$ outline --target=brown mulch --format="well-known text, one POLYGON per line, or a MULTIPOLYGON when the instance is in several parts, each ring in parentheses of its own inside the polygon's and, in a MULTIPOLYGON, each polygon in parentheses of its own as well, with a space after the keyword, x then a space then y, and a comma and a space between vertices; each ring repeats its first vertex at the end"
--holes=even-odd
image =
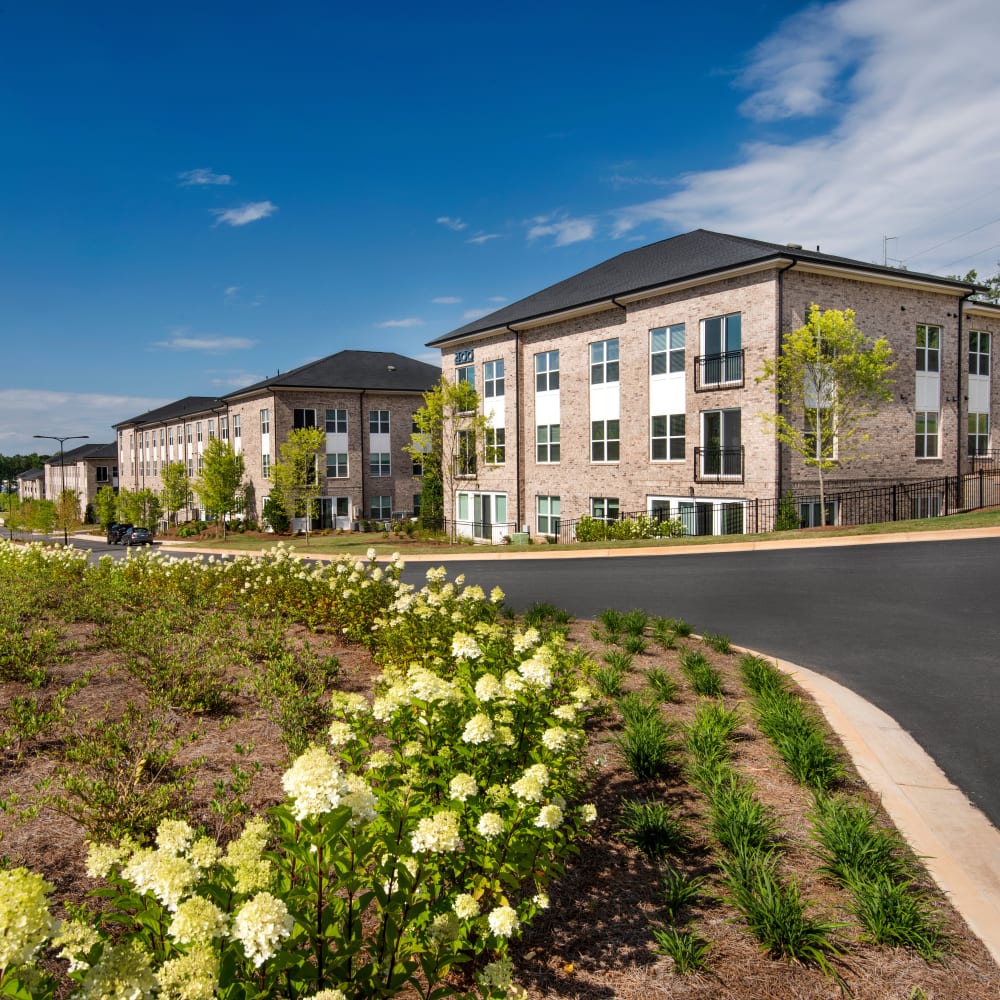
MULTIPOLYGON (((734 763, 754 781, 757 796, 775 811, 786 839, 781 872, 794 875, 816 914, 850 923, 840 931, 845 953, 834 961, 842 986, 817 969, 763 955, 733 907, 722 898, 711 845, 704 831, 704 802, 675 769, 661 780, 638 785, 619 760, 611 739, 621 722, 613 707, 592 724, 590 757, 597 766, 592 794, 600 818, 563 875, 550 886, 551 905, 526 932, 514 950, 517 981, 535 998, 650 1000, 655 997, 707 1000, 779 1000, 852 996, 874 1000, 993 1000, 1000 995, 1000 969, 929 879, 922 887, 932 893, 953 945, 944 962, 929 964, 910 951, 868 946, 850 920, 847 896, 836 886, 818 876, 807 838, 810 796, 789 778, 770 744, 757 731, 745 712, 734 763), (619 813, 622 800, 660 798, 678 805, 693 833, 694 848, 676 866, 708 880, 701 900, 683 915, 683 925, 711 941, 707 972, 681 976, 656 950, 650 927, 667 925, 659 907, 656 874, 649 861, 621 841, 619 813)), ((37 784, 52 773, 59 750, 58 739, 46 736, 17 749, 7 748, 0 759, 0 799, 9 805, 0 815, 0 853, 9 865, 27 864, 54 883, 58 900, 82 901, 91 885, 84 873, 84 832, 77 823, 49 809, 29 810, 37 784)), ((249 800, 255 811, 281 800, 280 776, 288 760, 277 729, 252 699, 238 696, 225 717, 192 718, 175 712, 178 735, 197 736, 182 752, 185 759, 201 758, 192 819, 223 838, 229 833, 210 806, 215 782, 228 778, 232 765, 261 764, 249 800), (237 744, 254 749, 241 757, 237 744)), ((58 625, 69 656, 51 667, 52 682, 38 693, 14 683, 0 684, 0 715, 5 714, 14 695, 34 694, 45 702, 59 687, 92 670, 93 680, 69 700, 70 711, 84 718, 100 718, 131 701, 142 704, 140 689, 103 645, 95 625, 58 625)), ((366 692, 378 671, 367 652, 331 637, 297 631, 297 638, 324 655, 337 655, 341 666, 337 687, 366 692)), ((692 717, 699 702, 677 668, 678 651, 663 651, 651 643, 648 652, 636 656, 626 688, 641 689, 644 672, 654 665, 666 668, 680 684, 679 700, 665 710, 679 726, 692 717)), ((715 653, 692 638, 678 644, 699 647, 723 673, 727 708, 744 698, 735 656, 715 653)), ((598 661, 605 647, 592 638, 590 622, 573 625, 570 638, 598 661)), ((855 773, 850 770, 846 790, 874 799, 855 773)))

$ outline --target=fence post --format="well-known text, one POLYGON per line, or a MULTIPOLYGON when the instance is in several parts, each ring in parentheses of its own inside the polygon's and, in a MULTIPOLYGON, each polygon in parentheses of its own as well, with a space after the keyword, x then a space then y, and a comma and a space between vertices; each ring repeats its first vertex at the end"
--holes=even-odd
POLYGON ((981 509, 985 506, 984 499, 984 470, 981 466, 978 471, 979 491, 979 500, 977 509, 981 509))
MULTIPOLYGON (((948 503, 949 499, 949 489, 950 477, 945 477, 944 504, 945 504, 944 515, 948 517, 949 509, 948 503)), ((958 483, 956 477, 956 492, 958 483)))
POLYGON ((897 519, 897 498, 898 484, 894 484, 892 488, 892 501, 891 505, 892 515, 892 520, 894 523, 897 519))

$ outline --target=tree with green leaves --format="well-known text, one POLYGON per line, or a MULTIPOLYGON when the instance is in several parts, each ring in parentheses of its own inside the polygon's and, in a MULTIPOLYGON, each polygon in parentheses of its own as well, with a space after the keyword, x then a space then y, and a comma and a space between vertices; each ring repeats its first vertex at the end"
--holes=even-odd
POLYGON ((169 463, 163 467, 162 474, 163 487, 161 491, 161 499, 169 523, 176 523, 177 512, 191 505, 193 493, 185 464, 180 461, 169 463))
POLYGON ((216 516, 222 525, 222 536, 226 538, 226 523, 228 516, 242 509, 242 493, 244 473, 244 461, 242 455, 236 453, 229 442, 213 437, 207 444, 202 455, 202 473, 195 482, 194 489, 206 511, 216 516))
POLYGON ((111 486, 105 486, 97 491, 93 504, 97 519, 102 528, 106 530, 110 524, 116 521, 118 514, 118 498, 111 486))
POLYGON ((438 383, 423 395, 424 405, 413 415, 416 428, 409 445, 403 447, 415 462, 423 464, 420 527, 440 530, 444 515, 444 497, 454 497, 454 485, 457 478, 475 478, 481 455, 488 465, 490 457, 485 445, 490 420, 479 410, 479 396, 469 382, 451 382, 443 375, 438 383))
POLYGON ((880 404, 891 400, 892 372, 895 366, 887 339, 870 340, 856 327, 854 310, 822 310, 812 303, 805 325, 784 335, 778 358, 765 361, 763 373, 756 382, 769 382, 778 404, 777 412, 761 415, 779 442, 801 457, 806 465, 816 469, 823 523, 826 519, 824 472, 870 456, 865 454, 869 434, 865 426, 876 415, 880 404))
POLYGON ((27 500, 22 507, 23 521, 25 527, 29 531, 46 534, 51 533, 56 517, 56 505, 52 500, 27 500))
POLYGON ((157 493, 147 488, 137 491, 120 490, 118 497, 118 515, 122 522, 147 528, 154 532, 162 513, 162 503, 157 493))
POLYGON ((54 526, 57 531, 62 531, 66 535, 76 531, 82 524, 79 493, 70 489, 64 489, 57 497, 55 503, 55 517, 54 526))
POLYGON ((306 542, 308 546, 311 521, 321 490, 319 459, 326 451, 326 434, 324 428, 299 428, 290 431, 285 442, 280 445, 280 459, 271 467, 271 480, 283 503, 289 520, 299 516, 305 516, 306 542))

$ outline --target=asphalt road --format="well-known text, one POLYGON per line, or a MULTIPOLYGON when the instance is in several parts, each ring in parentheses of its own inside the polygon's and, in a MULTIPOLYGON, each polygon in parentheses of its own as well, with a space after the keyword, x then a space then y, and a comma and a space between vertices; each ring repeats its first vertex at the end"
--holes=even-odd
MULTIPOLYGON (((642 557, 445 563, 451 576, 460 572, 487 590, 499 584, 513 607, 521 610, 535 602, 549 602, 587 619, 609 606, 622 610, 638 607, 659 615, 684 618, 698 630, 723 633, 734 642, 799 664, 830 677, 874 703, 907 729, 970 800, 1000 828, 1000 538, 941 542, 642 557)), ((403 572, 408 582, 422 581, 427 564, 413 565, 403 572)))

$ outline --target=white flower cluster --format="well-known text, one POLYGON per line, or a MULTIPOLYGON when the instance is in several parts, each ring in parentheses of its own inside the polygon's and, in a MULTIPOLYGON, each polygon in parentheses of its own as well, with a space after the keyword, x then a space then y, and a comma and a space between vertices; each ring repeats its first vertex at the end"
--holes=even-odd
POLYGON ((407 673, 407 679, 410 695, 417 700, 430 703, 457 703, 463 701, 461 692, 454 683, 421 666, 411 666, 407 673))
POLYGON ((494 812, 486 812, 481 815, 477 824, 477 830, 481 835, 487 839, 493 839, 503 834, 505 828, 503 820, 501 816, 494 812))
POLYGON ((546 689, 552 686, 551 653, 546 647, 542 647, 530 658, 521 663, 518 670, 525 682, 537 688, 546 689))
POLYGON ((41 876, 31 872, 24 867, 0 872, 0 970, 25 965, 52 934, 56 926, 49 913, 47 898, 53 887, 41 876))
POLYGON ((323 747, 313 747, 298 757, 282 777, 282 785, 285 791, 293 800, 292 812, 296 819, 301 820, 317 817, 336 808, 349 790, 345 777, 337 762, 323 747))
POLYGON ((508 905, 502 905, 492 909, 487 919, 491 932, 499 937, 510 938, 519 926, 519 920, 516 911, 508 905))
POLYGON ((294 926, 294 922, 284 902, 267 892, 261 892, 245 903, 235 917, 232 935, 243 945, 244 953, 258 968, 276 953, 281 941, 290 936, 294 926))
POLYGON ((472 919, 479 915, 480 911, 480 906, 478 900, 472 895, 463 893, 458 895, 455 899, 453 907, 455 913, 461 920, 472 919))
POLYGON ((453 658, 464 660, 476 660, 482 656, 482 650, 474 638, 466 633, 462 632, 456 632, 453 637, 451 651, 453 658))
POLYGON ((192 944, 209 941, 217 937, 224 937, 228 931, 228 916, 208 899, 198 895, 194 895, 180 903, 177 907, 168 932, 171 939, 180 944, 192 944))
POLYGON ((511 790, 518 799, 530 802, 540 802, 543 797, 545 788, 549 781, 549 770, 544 764, 535 764, 526 769, 521 777, 511 785, 511 790))
POLYGON ((416 831, 411 835, 411 847, 414 853, 428 852, 435 853, 445 853, 461 850, 464 846, 459 830, 459 819, 457 814, 448 810, 443 810, 429 817, 424 817, 419 820, 416 831))
POLYGON ((535 826, 544 829, 555 830, 561 826, 563 819, 563 811, 561 807, 555 804, 549 804, 542 807, 535 822, 535 826))
POLYGON ((501 683, 493 674, 484 674, 476 680, 475 691, 475 695, 478 700, 482 702, 489 702, 501 696, 503 692, 503 688, 501 683))
POLYGON ((450 798, 457 801, 464 802, 470 798, 476 796, 478 792, 478 786, 474 777, 466 773, 459 773, 452 778, 449 787, 449 792, 450 798))
POLYGON ((185 857, 161 849, 137 848, 122 867, 122 874, 140 893, 151 892, 162 905, 171 911, 175 911, 182 898, 189 892, 199 877, 198 869, 185 857))
POLYGON ((493 724, 488 715, 481 713, 476 713, 465 725, 461 738, 463 742, 475 745, 479 745, 488 742, 493 738, 494 732, 493 724))

